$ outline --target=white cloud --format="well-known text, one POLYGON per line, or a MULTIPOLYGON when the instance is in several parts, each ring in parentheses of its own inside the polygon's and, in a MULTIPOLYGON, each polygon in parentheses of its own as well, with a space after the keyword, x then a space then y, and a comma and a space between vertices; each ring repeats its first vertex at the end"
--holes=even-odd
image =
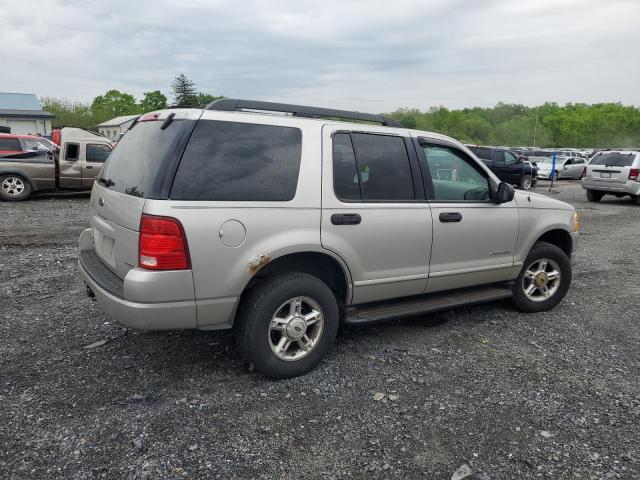
POLYGON ((392 110, 401 106, 425 108, 439 104, 454 107, 494 104, 499 101, 535 104, 546 101, 569 102, 619 101, 640 105, 640 65, 636 58, 640 32, 635 23, 640 14, 640 2, 629 0, 506 0, 368 1, 306 0, 295 2, 281 0, 209 1, 70 1, 0 0, 0 45, 3 45, 0 90, 27 92, 87 101, 113 87, 140 97, 144 91, 159 89, 169 95, 170 83, 178 73, 185 73, 202 91, 236 97, 297 102, 366 110, 392 110))

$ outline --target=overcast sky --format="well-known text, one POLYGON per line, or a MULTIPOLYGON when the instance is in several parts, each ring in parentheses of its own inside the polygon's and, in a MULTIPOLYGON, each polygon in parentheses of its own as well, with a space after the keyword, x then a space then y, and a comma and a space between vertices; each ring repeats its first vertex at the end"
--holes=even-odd
POLYGON ((390 111, 402 106, 425 109, 436 104, 451 107, 492 106, 499 101, 536 105, 545 102, 616 102, 640 105, 640 0, 389 0, 385 1, 311 0, 189 0, 65 1, 0 0, 0 91, 13 91, 87 101, 113 87, 139 97, 146 91, 158 89, 170 97, 170 83, 179 72, 193 80, 199 90, 229 97, 281 101, 373 111, 390 111))

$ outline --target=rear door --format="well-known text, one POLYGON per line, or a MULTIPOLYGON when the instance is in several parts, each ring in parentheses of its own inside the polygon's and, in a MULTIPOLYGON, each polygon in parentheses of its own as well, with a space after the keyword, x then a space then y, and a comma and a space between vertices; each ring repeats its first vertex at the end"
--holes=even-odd
POLYGON ((332 125, 323 127, 323 166, 321 240, 323 247, 337 253, 349 267, 353 281, 353 304, 423 293, 427 282, 432 234, 431 213, 425 199, 415 148, 409 138, 366 127, 361 131, 342 130, 332 125))
POLYGON ((81 146, 84 154, 82 160, 82 177, 81 182, 82 186, 89 187, 92 185, 112 149, 110 145, 106 143, 87 143, 81 146))
POLYGON ((64 188, 77 188, 81 186, 82 171, 81 152, 81 144, 78 142, 63 142, 60 151, 58 159, 59 175, 58 186, 64 188))

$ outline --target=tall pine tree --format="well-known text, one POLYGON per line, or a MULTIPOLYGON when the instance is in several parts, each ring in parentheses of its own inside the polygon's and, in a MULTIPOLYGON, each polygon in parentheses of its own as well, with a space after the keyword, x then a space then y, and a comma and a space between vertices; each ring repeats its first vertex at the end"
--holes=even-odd
POLYGON ((174 106, 185 107, 196 107, 198 103, 197 94, 194 83, 183 74, 178 75, 172 83, 172 90, 174 98, 174 106))

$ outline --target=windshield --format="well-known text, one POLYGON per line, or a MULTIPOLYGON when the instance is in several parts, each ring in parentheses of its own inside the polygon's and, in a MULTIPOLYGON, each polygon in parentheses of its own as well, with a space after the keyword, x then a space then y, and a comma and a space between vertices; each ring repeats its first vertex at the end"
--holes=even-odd
POLYGON ((616 166, 619 167, 627 167, 632 165, 634 161, 635 157, 635 153, 600 152, 602 153, 596 155, 590 163, 592 165, 616 166))

